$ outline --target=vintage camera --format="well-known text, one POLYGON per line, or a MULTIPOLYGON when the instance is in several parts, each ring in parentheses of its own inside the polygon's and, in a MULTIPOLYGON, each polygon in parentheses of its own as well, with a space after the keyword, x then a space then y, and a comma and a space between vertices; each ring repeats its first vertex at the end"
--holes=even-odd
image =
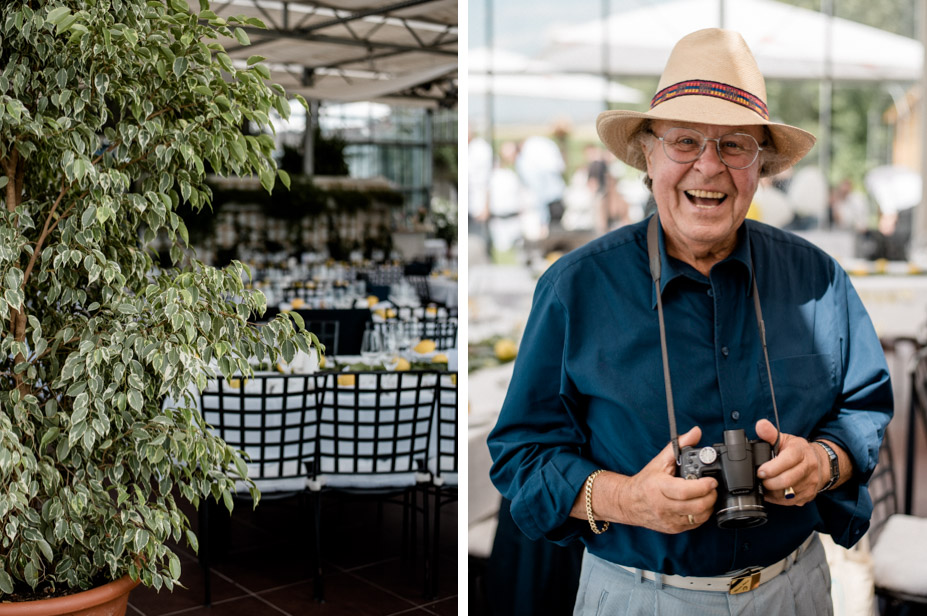
POLYGON ((681 451, 681 461, 678 470, 679 476, 689 479, 695 479, 707 476, 715 477, 718 482, 718 497, 715 507, 716 522, 720 528, 735 529, 755 527, 766 523, 767 516, 763 503, 763 487, 756 474, 756 468, 772 458, 771 445, 763 440, 747 440, 744 429, 723 431, 724 443, 699 448, 683 447, 681 451))

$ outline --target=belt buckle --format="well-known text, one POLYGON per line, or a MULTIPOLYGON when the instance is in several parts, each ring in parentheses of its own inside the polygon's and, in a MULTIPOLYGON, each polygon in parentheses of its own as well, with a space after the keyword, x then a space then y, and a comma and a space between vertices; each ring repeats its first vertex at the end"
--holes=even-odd
POLYGON ((733 578, 730 583, 729 594, 739 594, 753 590, 760 585, 760 580, 762 569, 757 567, 757 569, 749 570, 733 578))

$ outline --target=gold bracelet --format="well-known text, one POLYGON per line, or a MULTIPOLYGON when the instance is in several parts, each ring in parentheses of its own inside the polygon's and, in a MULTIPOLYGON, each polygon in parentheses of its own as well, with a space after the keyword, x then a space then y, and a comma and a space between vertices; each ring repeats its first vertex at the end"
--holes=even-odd
POLYGON ((601 528, 598 527, 595 520, 592 507, 592 489, 595 478, 601 473, 606 471, 605 469, 601 469, 590 474, 585 483, 585 503, 588 522, 592 530, 596 534, 603 534, 608 528, 610 523, 608 521, 604 522, 601 528))

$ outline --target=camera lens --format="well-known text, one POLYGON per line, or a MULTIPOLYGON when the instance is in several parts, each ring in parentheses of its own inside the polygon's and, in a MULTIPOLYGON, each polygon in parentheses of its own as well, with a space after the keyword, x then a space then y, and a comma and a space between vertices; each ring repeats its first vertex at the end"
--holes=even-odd
POLYGON ((762 502, 762 495, 754 494, 739 495, 735 496, 729 494, 724 497, 723 506, 716 511, 716 516, 718 527, 726 529, 735 529, 750 528, 760 526, 767 522, 767 515, 762 502))

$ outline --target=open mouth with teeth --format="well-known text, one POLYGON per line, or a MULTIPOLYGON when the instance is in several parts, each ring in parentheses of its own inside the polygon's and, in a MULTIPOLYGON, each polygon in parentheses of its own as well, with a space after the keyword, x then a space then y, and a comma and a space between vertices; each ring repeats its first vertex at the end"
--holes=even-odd
POLYGON ((689 201, 696 206, 706 208, 714 207, 724 202, 727 197, 726 193, 712 191, 700 190, 687 190, 685 193, 689 201))

